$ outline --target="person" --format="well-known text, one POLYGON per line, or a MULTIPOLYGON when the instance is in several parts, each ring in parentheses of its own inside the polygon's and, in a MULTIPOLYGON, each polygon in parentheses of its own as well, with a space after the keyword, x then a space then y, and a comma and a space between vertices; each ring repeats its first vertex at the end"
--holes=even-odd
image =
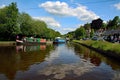
POLYGON ((19 36, 17 34, 16 39, 17 40, 19 40, 19 36))
POLYGON ((26 36, 24 36, 22 40, 24 41, 22 42, 26 42, 26 36))

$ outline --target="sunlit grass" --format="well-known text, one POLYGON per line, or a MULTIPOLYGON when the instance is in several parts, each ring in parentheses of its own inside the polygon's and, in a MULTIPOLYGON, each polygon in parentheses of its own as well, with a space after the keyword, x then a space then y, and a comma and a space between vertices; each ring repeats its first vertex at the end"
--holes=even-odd
POLYGON ((77 42, 88 45, 89 46, 100 49, 106 51, 112 51, 117 53, 120 54, 120 44, 118 43, 112 43, 105 41, 99 41, 87 40, 83 41, 85 40, 74 40, 74 42, 77 42))

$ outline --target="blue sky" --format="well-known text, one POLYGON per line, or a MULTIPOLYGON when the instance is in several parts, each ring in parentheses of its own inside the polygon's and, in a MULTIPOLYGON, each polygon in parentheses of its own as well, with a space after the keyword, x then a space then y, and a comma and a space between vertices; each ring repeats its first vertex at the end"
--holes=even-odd
POLYGON ((114 18, 115 16, 119 16, 120 18, 120 0, 0 0, 0 8, 1 8, 8 5, 12 2, 16 2, 19 10, 19 12, 25 12, 29 14, 32 18, 45 21, 47 23, 48 27, 60 32, 60 33, 64 34, 70 31, 72 31, 79 27, 79 26, 84 24, 88 22, 90 23, 91 21, 100 17, 102 20, 107 21, 114 18))

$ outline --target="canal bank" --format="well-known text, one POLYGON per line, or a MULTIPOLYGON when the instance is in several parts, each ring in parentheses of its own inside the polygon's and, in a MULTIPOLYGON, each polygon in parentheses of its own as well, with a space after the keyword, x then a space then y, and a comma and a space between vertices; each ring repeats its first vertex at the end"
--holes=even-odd
POLYGON ((111 43, 104 41, 100 41, 86 40, 87 41, 79 40, 74 40, 72 41, 80 44, 91 49, 100 53, 115 60, 119 60, 120 62, 120 49, 119 51, 120 47, 120 44, 118 43, 111 43))
MULTIPOLYGON (((16 45, 16 41, 0 41, 0 46, 15 46, 16 45)), ((52 41, 47 41, 46 44, 52 44, 54 42, 52 41)))
POLYGON ((16 42, 14 41, 0 41, 0 46, 12 46, 16 45, 16 42))

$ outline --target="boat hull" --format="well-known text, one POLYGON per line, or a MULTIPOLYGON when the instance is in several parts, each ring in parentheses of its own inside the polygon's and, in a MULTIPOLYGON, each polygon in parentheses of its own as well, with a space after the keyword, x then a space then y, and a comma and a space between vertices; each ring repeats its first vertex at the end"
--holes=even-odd
POLYGON ((33 38, 27 38, 26 41, 20 40, 16 40, 16 44, 19 45, 33 45, 42 44, 46 44, 47 40, 46 42, 46 39, 35 38, 31 39, 33 38))
POLYGON ((66 40, 62 39, 63 40, 59 39, 56 39, 52 42, 55 43, 66 43, 66 40))

